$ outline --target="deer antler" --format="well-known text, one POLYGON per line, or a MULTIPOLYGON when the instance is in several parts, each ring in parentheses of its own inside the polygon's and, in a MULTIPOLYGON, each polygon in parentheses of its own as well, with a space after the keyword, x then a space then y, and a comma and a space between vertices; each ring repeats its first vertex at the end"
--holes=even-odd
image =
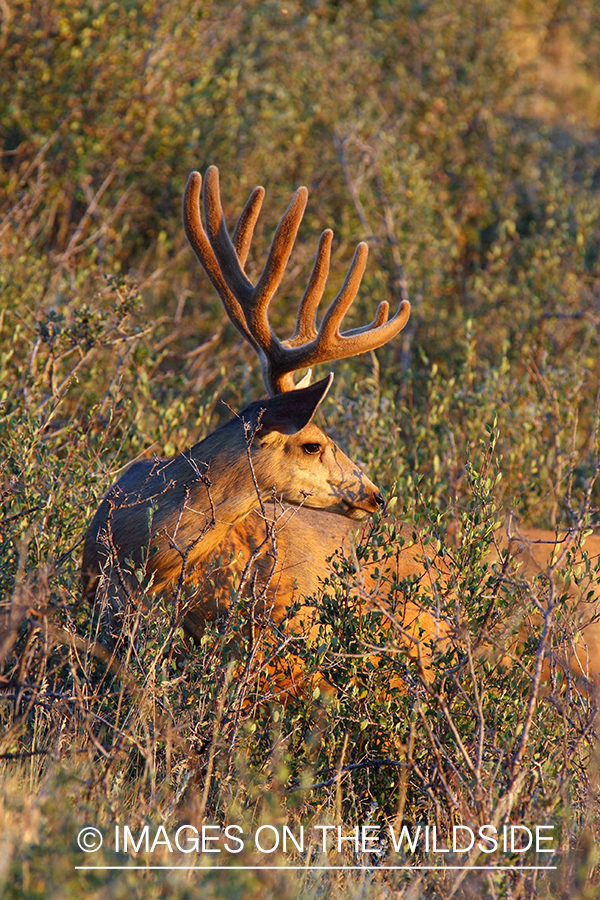
POLYGON ((358 244, 342 287, 328 308, 317 331, 316 316, 328 276, 333 232, 327 228, 321 235, 312 272, 300 303, 294 333, 291 339, 281 342, 273 333, 268 320, 268 306, 282 279, 306 206, 309 191, 304 187, 298 188, 278 225, 270 247, 265 265, 256 285, 252 285, 243 270, 265 193, 262 187, 255 188, 237 222, 232 240, 227 232, 220 198, 218 169, 211 165, 207 170, 202 194, 206 232, 203 226, 200 213, 201 174, 192 171, 187 183, 183 200, 183 223, 188 241, 219 295, 232 322, 257 353, 260 359, 264 383, 270 396, 294 389, 293 372, 306 366, 349 357, 380 347, 402 330, 409 318, 410 304, 404 299, 393 318, 388 320, 389 304, 385 301, 380 303, 373 321, 362 327, 340 332, 340 324, 356 295, 365 269, 368 249, 364 241, 358 244))

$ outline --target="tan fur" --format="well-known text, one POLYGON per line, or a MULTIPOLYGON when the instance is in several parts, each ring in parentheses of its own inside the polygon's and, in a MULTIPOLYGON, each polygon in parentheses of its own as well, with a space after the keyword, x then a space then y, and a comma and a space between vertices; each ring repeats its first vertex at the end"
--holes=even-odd
MULTIPOLYGON (((597 574, 594 570, 600 558, 600 534, 590 534, 581 541, 581 547, 576 547, 572 536, 567 532, 558 532, 536 528, 519 528, 509 521, 502 537, 501 550, 508 550, 520 573, 531 585, 537 576, 550 576, 554 583, 554 603, 558 602, 562 594, 568 597, 566 644, 570 649, 554 657, 554 663, 564 670, 569 670, 575 677, 600 684, 600 622, 598 616, 600 609, 600 587, 597 574), (578 577, 566 583, 559 573, 568 564, 578 577), (584 563, 584 552, 589 559, 589 570, 584 563)), ((541 623, 541 613, 532 600, 528 614, 531 621, 539 627, 541 623)), ((545 666, 545 678, 550 676, 550 665, 545 666)), ((497 559, 497 553, 493 551, 490 559, 497 559)))
MULTIPOLYGON (((284 620, 288 607, 305 597, 319 598, 324 579, 331 575, 332 569, 328 559, 337 554, 352 558, 352 547, 364 535, 365 527, 338 516, 307 509, 273 510, 269 508, 275 540, 268 537, 267 522, 255 511, 228 532, 205 567, 205 571, 211 569, 209 581, 199 583, 196 599, 185 623, 187 633, 196 640, 200 637, 207 621, 225 615, 245 573, 245 590, 247 598, 261 597, 255 612, 259 618, 264 615, 276 626, 284 620)), ((600 555, 600 535, 591 534, 584 540, 582 548, 590 557, 592 583, 582 570, 580 583, 563 584, 559 575, 554 576, 559 593, 566 591, 569 598, 568 614, 573 628, 570 656, 553 658, 556 664, 587 681, 597 682, 600 678, 600 622, 596 621, 600 600, 600 588, 593 581, 593 569, 600 555)), ((395 523, 406 544, 385 565, 383 590, 378 590, 383 567, 380 562, 370 562, 359 567, 356 583, 348 588, 348 601, 356 608, 384 608, 391 580, 416 579, 424 593, 433 593, 432 575, 423 560, 432 553, 417 539, 413 541, 413 528, 395 523)), ((515 530, 513 525, 509 541, 504 528, 500 546, 508 551, 521 576, 530 581, 547 570, 571 544, 567 535, 560 535, 557 543, 555 532, 532 528, 515 530)), ((421 657, 426 676, 431 642, 448 641, 450 634, 444 615, 436 616, 407 600, 391 624, 394 637, 411 657, 421 657)), ((286 673, 270 671, 280 697, 305 687, 300 667, 291 665, 289 655, 286 673)), ((296 626, 303 621, 305 637, 309 638, 314 632, 311 626, 311 609, 306 609, 292 621, 296 626)), ((440 575, 442 588, 449 583, 449 574, 437 558, 432 569, 440 575)), ((542 616, 533 602, 527 616, 539 631, 542 616)), ((519 653, 518 646, 498 648, 500 662, 504 652, 519 653)), ((583 553, 579 549, 574 556, 575 567, 582 569, 583 553)), ((491 550, 490 562, 500 562, 496 550, 491 550)), ((550 676, 550 665, 545 665, 545 680, 550 676)))
MULTIPOLYGON (((256 510, 230 530, 210 559, 210 582, 198 589, 196 607, 189 615, 186 627, 190 635, 200 637, 205 620, 211 620, 228 609, 232 595, 239 587, 248 562, 252 560, 250 571, 247 575, 248 591, 251 583, 253 596, 263 595, 264 608, 277 623, 284 618, 287 608, 302 597, 315 597, 321 591, 324 580, 333 573, 329 559, 337 556, 353 559, 353 548, 365 535, 366 527, 343 517, 312 509, 274 508, 270 503, 266 508, 266 518, 256 510)), ((398 523, 406 542, 399 556, 392 564, 398 579, 414 576, 423 581, 429 580, 422 563, 423 547, 412 539, 413 529, 398 523)), ((360 586, 365 597, 374 591, 378 578, 374 570, 381 570, 381 562, 357 566, 360 577, 366 579, 360 586)))
MULTIPOLYGON (((405 541, 401 551, 387 559, 381 553, 378 560, 357 565, 354 548, 368 534, 368 527, 339 516, 308 508, 285 509, 271 503, 265 508, 266 516, 256 510, 230 530, 203 569, 206 577, 198 580, 192 606, 185 619, 185 631, 196 641, 202 636, 207 622, 227 615, 234 595, 243 587, 247 608, 252 608, 253 621, 280 630, 282 620, 304 640, 315 637, 319 602, 324 580, 332 574, 331 558, 346 558, 355 574, 346 585, 347 602, 356 610, 387 609, 387 588, 392 581, 398 583, 411 578, 419 582, 420 590, 432 595, 431 575, 424 566, 423 559, 427 552, 418 538, 413 539, 413 528, 394 522, 398 534, 405 541), (295 616, 287 618, 289 608, 306 598, 313 598, 311 605, 303 605, 295 616)), ((431 643, 449 636, 444 619, 399 596, 395 614, 387 622, 394 649, 422 662, 422 673, 426 675, 431 643)), ((306 689, 305 672, 289 652, 282 661, 269 666, 270 690, 280 699, 306 689)), ((320 688, 327 690, 327 680, 319 679, 320 688)), ((371 663, 378 659, 371 654, 371 663)))
POLYGON ((259 402, 190 450, 169 459, 143 460, 132 465, 109 491, 97 511, 85 541, 82 570, 85 592, 93 597, 101 580, 108 585, 112 606, 136 597, 141 574, 153 594, 172 589, 180 582, 184 586, 197 580, 197 569, 232 528, 272 493, 288 504, 301 504, 342 514, 357 521, 373 512, 381 501, 378 489, 318 427, 307 421, 310 408, 298 424, 297 408, 304 396, 313 397, 315 410, 326 387, 321 383, 294 393, 294 404, 287 408, 288 396, 259 402), (251 440, 243 422, 258 429, 251 440), (286 433, 299 424, 303 426, 291 434, 286 433))

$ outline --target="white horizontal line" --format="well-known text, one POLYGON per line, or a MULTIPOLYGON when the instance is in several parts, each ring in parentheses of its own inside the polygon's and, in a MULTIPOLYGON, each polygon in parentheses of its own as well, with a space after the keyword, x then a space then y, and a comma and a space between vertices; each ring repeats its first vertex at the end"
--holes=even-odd
POLYGON ((285 865, 281 866, 244 866, 240 865, 206 866, 151 866, 125 865, 123 866, 76 866, 75 870, 194 870, 215 871, 238 870, 266 871, 279 870, 357 870, 361 871, 402 870, 476 870, 485 871, 496 870, 521 871, 554 870, 558 866, 497 866, 493 865, 483 866, 422 865, 410 866, 320 866, 316 865, 302 866, 285 865))

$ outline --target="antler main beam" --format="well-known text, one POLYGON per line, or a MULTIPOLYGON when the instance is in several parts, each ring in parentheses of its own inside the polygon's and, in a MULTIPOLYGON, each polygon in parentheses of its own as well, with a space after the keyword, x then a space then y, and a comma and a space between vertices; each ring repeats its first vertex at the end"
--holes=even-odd
POLYGON ((362 327, 340 332, 340 324, 356 295, 365 270, 368 248, 364 241, 358 244, 342 287, 326 311, 318 329, 316 325, 317 310, 324 291, 329 269, 333 233, 329 228, 321 235, 311 276, 300 303, 294 333, 291 339, 281 342, 273 332, 268 321, 268 306, 283 277, 307 203, 308 192, 305 187, 298 188, 278 225, 270 247, 265 265, 256 285, 252 284, 243 271, 265 192, 262 187, 255 188, 240 216, 231 240, 226 227, 220 198, 218 169, 211 165, 206 173, 202 195, 205 229, 200 212, 201 174, 192 171, 187 183, 183 200, 183 218, 186 235, 195 254, 218 293, 233 324, 255 350, 260 359, 264 383, 270 396, 296 388, 292 374, 300 368, 349 357, 380 347, 401 331, 410 317, 410 304, 404 299, 392 319, 388 319, 390 305, 385 301, 380 303, 373 321, 362 327))

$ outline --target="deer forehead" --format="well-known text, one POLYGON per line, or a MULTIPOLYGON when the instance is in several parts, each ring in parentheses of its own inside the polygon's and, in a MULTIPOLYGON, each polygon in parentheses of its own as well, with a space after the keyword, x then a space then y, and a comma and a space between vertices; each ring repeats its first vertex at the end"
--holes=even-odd
POLYGON ((264 435, 259 435, 259 444, 261 448, 272 449, 279 446, 283 452, 290 452, 296 449, 301 448, 308 443, 316 443, 321 444, 324 449, 331 448, 335 446, 332 440, 320 429, 311 422, 298 431, 291 434, 281 430, 274 430, 269 432, 264 435))
POLYGON ((319 428, 311 422, 305 426, 294 435, 292 437, 296 443, 316 442, 320 442, 324 444, 331 444, 333 443, 329 437, 319 428))
POLYGON ((334 447, 333 441, 321 430, 311 423, 310 423, 293 435, 286 436, 285 441, 285 451, 290 452, 299 451, 308 444, 319 444, 323 451, 334 447))

